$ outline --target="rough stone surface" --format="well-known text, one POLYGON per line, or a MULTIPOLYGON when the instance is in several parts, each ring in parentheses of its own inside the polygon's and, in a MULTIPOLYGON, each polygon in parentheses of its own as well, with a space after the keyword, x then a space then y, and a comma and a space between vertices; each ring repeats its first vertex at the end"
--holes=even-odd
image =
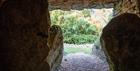
POLYGON ((117 3, 116 4, 114 7, 114 11, 115 15, 119 15, 123 13, 131 13, 135 14, 140 15, 140 0, 121 0, 117 3))
POLYGON ((48 45, 50 47, 50 51, 48 56, 47 56, 46 60, 49 64, 51 67, 51 71, 54 71, 57 67, 58 66, 60 65, 63 57, 63 38, 62 31, 60 27, 56 25, 54 25, 50 28, 49 32, 48 45))
POLYGON ((119 0, 49 0, 49 4, 50 10, 57 9, 61 9, 65 10, 76 9, 91 8, 104 8, 102 7, 106 8, 109 8, 114 6, 114 2, 117 2, 119 0))
MULTIPOLYGON (((52 56, 58 56, 58 52, 61 51, 62 53, 62 50, 60 50, 55 46, 55 48, 52 49, 51 47, 47 45, 47 39, 51 38, 52 37, 47 34, 49 33, 48 30, 50 25, 50 21, 48 9, 47 0, 0 0, 0 43, 0 71, 50 71, 51 66, 49 65, 50 63, 46 61, 47 60, 45 59, 50 57, 50 53, 52 52, 52 50, 56 49, 53 54, 51 54, 52 56), (57 50, 59 51, 56 53, 55 52, 57 50)), ((56 59, 55 62, 59 61, 62 59, 57 59, 54 57, 51 58, 56 59)), ((53 41, 50 43, 55 43, 55 44, 52 45, 60 44, 58 42, 56 43, 53 41)), ((54 39, 58 38, 59 40, 59 37, 57 37, 54 39)))
POLYGON ((137 15, 128 13, 124 13, 124 14, 118 16, 112 19, 109 23, 103 30, 103 32, 101 38, 102 45, 105 52, 108 57, 107 59, 108 59, 110 66, 110 71, 139 71, 140 69, 140 55, 139 57, 140 51, 140 43, 139 45, 140 39, 140 31, 139 27, 140 23, 140 19, 137 15))
POLYGON ((115 16, 119 15, 123 13, 133 13, 139 15, 140 15, 140 0, 48 0, 49 4, 49 8, 50 10, 59 9, 65 10, 76 9, 80 10, 86 8, 99 8, 97 9, 102 8, 114 8, 114 14, 115 16))
MULTIPOLYGON (((54 69, 58 66, 61 61, 62 57, 62 52, 63 48, 60 48, 63 46, 62 42, 62 38, 61 31, 58 29, 54 36, 52 32, 48 32, 50 27, 50 21, 47 2, 48 0, 0 0, 0 54, 0 71, 49 71, 54 69)), ((122 15, 117 17, 112 20, 103 31, 102 40, 105 52, 108 57, 108 61, 110 62, 110 68, 113 68, 114 71, 139 71, 140 69, 140 61, 139 63, 140 57, 138 56, 140 53, 140 46, 139 44, 140 40, 139 36, 140 36, 139 24, 140 20, 137 16, 130 14, 124 14, 122 15)), ((114 12, 115 12, 117 16, 123 13, 133 13, 139 15, 140 5, 140 0, 96 0, 95 2, 92 0, 49 0, 50 7, 50 8, 54 9, 52 8, 58 9, 56 8, 65 9, 81 9, 90 7, 90 8, 98 6, 101 7, 111 7, 115 5, 116 3, 114 12), (110 4, 112 5, 107 5, 110 4)), ((55 27, 53 30, 55 31, 55 27)))
POLYGON ((92 50, 92 55, 95 55, 100 58, 103 62, 107 62, 106 59, 106 57, 102 48, 100 47, 102 46, 93 45, 92 50))

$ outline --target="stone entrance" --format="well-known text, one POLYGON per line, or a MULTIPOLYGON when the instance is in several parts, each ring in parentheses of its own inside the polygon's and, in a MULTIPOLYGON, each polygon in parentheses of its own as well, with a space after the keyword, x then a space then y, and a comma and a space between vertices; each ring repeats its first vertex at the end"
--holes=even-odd
MULTIPOLYGON (((51 24, 50 19, 48 7, 48 1, 51 5, 53 10, 54 9, 58 9, 58 8, 67 10, 72 9, 76 9, 86 7, 93 7, 97 6, 96 8, 112 6, 114 7, 114 16, 118 16, 111 21, 108 26, 104 29, 103 34, 101 39, 103 47, 109 62, 111 71, 139 71, 140 69, 140 61, 139 63, 140 58, 139 53, 140 55, 140 49, 139 42, 140 42, 139 35, 140 31, 139 26, 139 17, 138 17, 140 13, 140 1, 138 0, 85 0, 0 0, 0 43, 1 41, 0 48, 0 71, 48 71, 53 70, 53 66, 58 63, 50 63, 53 62, 57 62, 59 55, 54 51, 58 49, 57 48, 56 46, 60 46, 63 44, 55 42, 55 40, 59 40, 59 36, 61 36, 59 28, 57 31, 54 28, 52 31, 50 24, 51 24), (57 37, 55 38, 56 37, 50 38, 53 36, 48 36, 52 33, 49 31, 57 32, 59 32, 52 35, 57 37), (51 59, 52 56, 54 61, 49 62, 46 58, 51 59), (50 56, 51 51, 55 52, 50 56), (99 7, 96 5, 100 5, 99 7), (112 5, 107 5, 110 4, 112 5)), ((61 49, 59 53, 63 52, 61 51, 61 49)))

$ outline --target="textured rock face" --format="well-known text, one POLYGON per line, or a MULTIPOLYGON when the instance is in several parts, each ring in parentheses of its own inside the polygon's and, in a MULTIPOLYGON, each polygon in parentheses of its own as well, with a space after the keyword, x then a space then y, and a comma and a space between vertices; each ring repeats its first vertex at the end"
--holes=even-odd
POLYGON ((116 4, 116 5, 114 9, 115 14, 118 15, 122 14, 123 13, 133 13, 139 15, 140 15, 140 0, 121 0, 117 3, 116 4))
POLYGON ((137 15, 126 13, 121 15, 120 15, 111 20, 107 26, 103 29, 103 33, 101 37, 101 40, 103 48, 105 52, 108 57, 108 59, 110 66, 110 70, 113 71, 139 71, 140 69, 140 55, 139 57, 140 51, 140 43, 139 45, 140 39, 140 31, 139 27, 140 23, 140 19, 137 15))
POLYGON ((59 26, 53 25, 50 29, 49 33, 48 44, 50 48, 50 50, 49 54, 46 59, 46 60, 49 64, 51 67, 51 71, 54 71, 57 67, 58 66, 60 65, 63 57, 63 37, 61 29, 59 26))
POLYGON ((50 5, 50 10, 53 9, 51 10, 56 9, 61 9, 65 10, 76 9, 91 8, 100 8, 104 7, 109 8, 114 6, 114 2, 117 2, 119 0, 48 0, 50 5))
MULTIPOLYGON (((62 58, 63 44, 62 40, 63 40, 61 29, 57 26, 52 26, 54 27, 50 28, 50 21, 48 9, 47 0, 0 0, 0 54, 0 71, 47 71, 54 70, 60 63, 62 58)), ((110 63, 110 68, 113 68, 114 71, 139 71, 140 65, 139 61, 140 59, 139 55, 140 53, 140 46, 139 44, 140 40, 139 35, 140 37, 139 24, 140 20, 137 16, 130 14, 124 14, 113 19, 105 29, 104 29, 102 37, 102 43, 106 52, 106 54, 110 63)), ((114 6, 114 2, 117 2, 115 7, 115 11, 116 15, 128 12, 131 13, 137 14, 139 15, 140 6, 140 1, 138 0, 120 0, 118 3, 118 0, 96 0, 95 2, 92 0, 49 0, 50 6, 50 8, 71 9, 78 9, 92 7, 96 7, 97 5, 101 5, 100 7, 110 7, 114 6), (110 5, 105 6, 107 5, 106 4, 112 4, 110 5), (103 3, 106 5, 102 5, 103 3)))
POLYGON ((96 55, 97 56, 103 61, 107 63, 105 54, 104 53, 103 49, 99 46, 94 45, 92 48, 92 55, 96 55))
POLYGON ((48 0, 49 4, 49 6, 50 10, 59 9, 65 10, 76 9, 81 10, 79 9, 88 8, 114 8, 114 12, 115 14, 113 15, 119 15, 123 13, 133 13, 139 15, 140 9, 140 1, 138 0, 48 0))
MULTIPOLYGON (((0 71, 50 71, 51 69, 50 70, 49 62, 46 61, 47 56, 52 52, 52 49, 47 44, 47 39, 51 38, 51 36, 48 36, 48 31, 50 24, 49 14, 48 9, 47 0, 0 0, 0 43, 0 71)), ((53 53, 52 56, 56 56, 54 57, 54 60, 57 55, 57 53, 53 53)), ((54 61, 59 60, 60 62, 60 59, 57 59, 54 61)), ((55 47, 56 50, 60 50, 58 49, 55 47)), ((55 42, 54 46, 56 44, 55 42)), ((58 42, 57 45, 59 44, 58 42)), ((60 46, 62 46, 61 44, 60 46)))

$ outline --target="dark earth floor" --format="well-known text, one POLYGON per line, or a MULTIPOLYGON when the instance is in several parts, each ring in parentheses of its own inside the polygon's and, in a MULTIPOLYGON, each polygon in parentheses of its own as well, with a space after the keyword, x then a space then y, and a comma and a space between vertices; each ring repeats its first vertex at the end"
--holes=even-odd
POLYGON ((58 70, 56 71, 109 71, 108 68, 109 68, 107 62, 104 62, 96 56, 95 55, 91 55, 83 53, 76 53, 74 54, 69 54, 63 57, 63 60, 60 67, 56 69, 58 70))

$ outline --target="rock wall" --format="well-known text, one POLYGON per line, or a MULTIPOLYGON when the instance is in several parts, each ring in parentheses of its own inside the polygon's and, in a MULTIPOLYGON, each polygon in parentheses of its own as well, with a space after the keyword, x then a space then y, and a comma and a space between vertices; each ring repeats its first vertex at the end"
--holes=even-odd
POLYGON ((47 56, 46 60, 49 64, 51 68, 51 71, 55 71, 57 68, 58 67, 60 66, 63 56, 63 38, 62 31, 60 27, 56 25, 54 25, 50 28, 49 32, 48 45, 50 47, 50 51, 48 56, 47 56))
POLYGON ((113 18, 104 29, 103 32, 101 39, 102 43, 102 46, 106 54, 108 61, 110 65, 110 70, 113 71, 136 71, 140 70, 140 64, 139 62, 140 58, 139 54, 140 50, 139 48, 140 46, 138 42, 140 42, 139 35, 140 37, 140 31, 138 27, 140 20, 140 18, 137 16, 140 16, 140 1, 138 0, 120 0, 119 2, 115 3, 116 5, 114 7, 114 16, 118 16, 114 18, 113 18))
MULTIPOLYGON (((47 2, 48 0, 0 0, 0 54, 0 71, 53 71, 60 64, 62 59, 63 43, 63 38, 61 29, 57 26, 52 26, 50 29, 50 19, 49 15, 47 2)), ((113 19, 105 29, 104 29, 102 37, 102 43, 107 56, 110 63, 110 68, 115 71, 139 71, 140 65, 139 61, 140 59, 139 55, 140 50, 140 46, 139 44, 140 40, 139 38, 140 34, 139 25, 140 19, 136 16, 132 14, 124 14, 122 15, 117 17, 113 19)), ((115 11, 116 15, 122 14, 127 12, 132 13, 139 15, 140 6, 140 1, 138 0, 98 0, 94 2, 93 0, 49 0, 49 2, 50 6, 57 8, 64 9, 78 9, 90 7, 90 8, 95 7, 98 5, 100 5, 104 7, 111 7, 115 4, 115 11), (111 6, 106 5, 102 5, 103 4, 111 4, 111 6)))
POLYGON ((119 15, 125 13, 131 13, 135 14, 140 15, 140 1, 138 0, 120 0, 119 3, 118 1, 114 7, 114 11, 115 15, 119 15))
MULTIPOLYGON (((50 59, 52 59, 48 57, 52 57, 50 55, 54 56, 53 59, 54 60, 60 62, 62 55, 59 60, 58 58, 58 54, 56 53, 61 53, 62 48, 59 47, 63 47, 62 43, 60 44, 57 42, 57 46, 53 49, 48 45, 50 44, 47 45, 49 37, 50 38, 52 37, 48 35, 51 33, 49 33, 50 21, 48 9, 47 0, 0 0, 0 43, 0 71, 50 71, 54 65, 50 66, 50 64, 51 63, 47 62, 46 58, 50 59), (54 50, 55 49, 54 53, 53 54, 49 54, 54 50), (58 46, 59 48, 55 48, 58 46), (57 52, 55 51, 58 50, 57 52)), ((56 39, 61 39, 58 37, 54 38, 56 39)), ((56 41, 57 41, 57 40, 53 41, 52 42, 52 43, 56 41)), ((63 42, 61 41, 63 40, 59 40, 60 43, 60 41, 63 42)))
POLYGON ((103 7, 107 8, 114 7, 114 1, 115 3, 119 0, 48 0, 49 4, 49 8, 50 10, 59 9, 65 10, 76 9, 80 10, 84 8, 103 8, 103 7))
POLYGON ((140 55, 139 57, 140 51, 140 43, 139 45, 140 39, 140 31, 139 27, 140 23, 140 19, 137 15, 128 13, 123 13, 125 14, 122 14, 112 19, 108 24, 103 30, 102 37, 101 35, 101 40, 102 46, 106 54, 108 61, 110 65, 110 71, 139 71, 140 69, 140 55))
POLYGON ((92 48, 92 55, 95 55, 101 59, 104 63, 108 64, 106 60, 106 57, 103 50, 101 46, 93 45, 92 48))

